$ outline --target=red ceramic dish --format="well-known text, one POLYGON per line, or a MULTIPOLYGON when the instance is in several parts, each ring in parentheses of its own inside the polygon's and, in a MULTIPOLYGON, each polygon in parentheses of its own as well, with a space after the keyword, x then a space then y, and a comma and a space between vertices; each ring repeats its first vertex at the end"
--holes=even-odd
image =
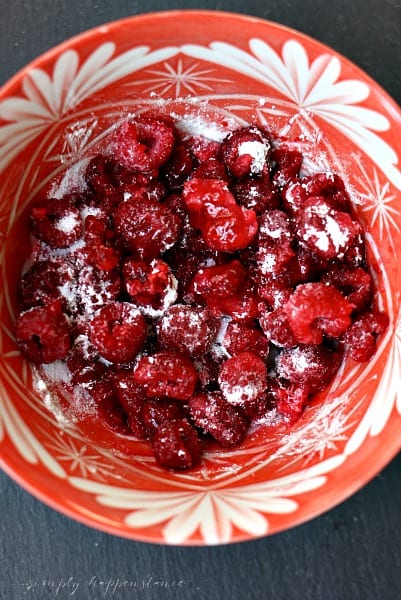
POLYGON ((132 539, 171 544, 213 544, 241 541, 281 531, 309 519, 341 502, 379 472, 400 448, 401 420, 400 302, 401 276, 395 251, 401 242, 400 110, 377 84, 344 58, 314 40, 279 25, 238 15, 213 12, 184 11, 146 15, 109 24, 67 41, 29 65, 0 90, 0 261, 2 270, 0 347, 0 455, 2 467, 25 488, 58 510, 93 527, 132 539), (26 213, 32 199, 40 192, 48 191, 50 179, 59 177, 102 144, 103 133, 121 117, 161 105, 189 131, 200 131, 219 141, 225 132, 251 122, 267 123, 274 134, 282 136, 305 156, 304 174, 329 170, 339 173, 347 185, 365 230, 381 306, 390 316, 390 327, 380 341, 378 352, 368 364, 345 363, 324 396, 320 395, 291 429, 258 428, 239 448, 208 454, 199 468, 183 473, 169 473, 156 465, 145 443, 137 441, 137 456, 128 460, 99 445, 78 426, 55 411, 52 396, 46 395, 44 401, 33 386, 30 368, 17 351, 13 335, 16 308, 15 289, 29 247, 26 213))

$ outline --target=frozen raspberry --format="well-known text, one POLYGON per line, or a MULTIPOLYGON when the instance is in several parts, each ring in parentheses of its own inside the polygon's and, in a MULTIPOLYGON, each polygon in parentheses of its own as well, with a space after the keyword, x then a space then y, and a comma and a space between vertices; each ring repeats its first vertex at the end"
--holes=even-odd
POLYGON ((206 299, 210 296, 227 296, 232 295, 240 290, 245 282, 246 274, 246 270, 239 260, 233 260, 228 263, 220 265, 216 265, 199 269, 194 278, 193 283, 194 292, 198 295, 206 299))
POLYGON ((187 400, 193 393, 198 379, 196 370, 193 364, 189 358, 183 355, 169 351, 162 351, 152 355, 141 357, 138 361, 134 373, 136 382, 144 387, 148 397, 157 397, 164 396, 170 398, 181 400, 187 400))
POLYGON ((215 316, 220 317, 225 315, 230 317, 235 321, 242 324, 252 326, 254 325, 254 321, 259 317, 259 301, 257 296, 251 291, 246 289, 242 292, 229 296, 209 296, 206 300, 208 306, 215 316))
POLYGON ((359 266, 355 268, 343 266, 335 266, 321 277, 322 282, 333 286, 340 290, 347 301, 354 305, 357 311, 364 309, 369 303, 371 299, 372 287, 372 278, 369 272, 359 266))
POLYGON ((114 302, 104 305, 90 323, 89 328, 89 339, 103 357, 111 362, 122 363, 131 361, 135 358, 143 344, 147 336, 146 321, 140 312, 132 305, 126 302, 114 302))
POLYGON ((299 239, 304 244, 313 252, 324 259, 332 260, 335 259, 342 259, 347 251, 351 246, 354 239, 360 232, 360 224, 352 220, 348 213, 335 211, 323 197, 311 197, 306 200, 301 210, 298 211, 296 219, 296 232, 299 239))
POLYGON ((185 143, 181 143, 176 145, 168 161, 164 166, 162 175, 170 190, 177 191, 181 189, 184 182, 192 172, 193 162, 189 148, 185 143))
POLYGON ((324 335, 337 338, 343 334, 351 323, 351 314, 355 306, 348 302, 336 287, 317 282, 313 283, 300 284, 283 307, 294 335, 298 343, 309 344, 321 344, 324 335))
POLYGON ((113 180, 113 176, 114 164, 112 160, 101 154, 99 154, 90 159, 85 172, 85 181, 90 189, 102 198, 109 193, 114 193, 115 187, 113 180))
POLYGON ((238 203, 248 209, 254 210, 258 216, 265 211, 279 208, 280 204, 280 195, 278 189, 271 180, 268 174, 264 174, 258 178, 252 177, 244 178, 236 182, 231 188, 232 192, 238 203))
POLYGON ((283 186, 290 180, 298 176, 303 160, 303 156, 299 151, 283 146, 275 148, 271 154, 271 160, 275 165, 273 179, 274 182, 281 186, 283 186))
POLYGON ((366 251, 365 238, 362 232, 356 235, 351 244, 347 250, 344 255, 343 261, 345 265, 356 268, 364 265, 366 261, 366 251))
POLYGON ((85 229, 84 236, 85 246, 82 252, 87 262, 102 271, 110 271, 119 265, 120 257, 119 251, 110 244, 113 239, 113 233, 107 227, 103 221, 94 216, 90 215, 85 220, 85 229))
POLYGON ((223 363, 218 380, 221 391, 226 401, 235 406, 243 406, 256 400, 267 388, 267 370, 265 362, 252 352, 247 351, 228 359, 223 363))
POLYGON ((357 318, 346 332, 343 338, 345 345, 346 352, 351 358, 357 362, 365 362, 369 360, 377 350, 377 336, 383 333, 388 326, 389 321, 388 317, 385 313, 372 310, 368 310, 357 318))
POLYGON ((140 116, 134 121, 127 121, 121 124, 118 129, 114 132, 111 151, 114 159, 126 167, 135 171, 147 172, 159 169, 162 165, 166 163, 172 152, 175 140, 175 135, 173 129, 160 119, 144 116, 140 116))
POLYGON ((347 192, 343 181, 340 176, 334 173, 318 173, 304 179, 303 182, 307 197, 316 196, 323 196, 332 208, 341 212, 349 212, 351 204, 349 196, 347 192))
POLYGON ((107 379, 113 388, 119 403, 125 413, 127 423, 133 435, 139 439, 144 439, 149 436, 143 424, 142 413, 142 407, 146 399, 143 388, 135 382, 133 371, 121 369, 109 370, 107 379))
POLYGON ((183 403, 177 400, 164 398, 151 398, 144 401, 141 407, 141 418, 143 426, 148 435, 150 436, 155 433, 159 426, 166 422, 185 418, 186 414, 183 403))
POLYGON ((208 219, 201 231, 207 245, 212 249, 217 251, 230 253, 245 248, 252 242, 256 235, 258 229, 258 225, 255 212, 238 206, 235 206, 229 209, 227 213, 220 215, 212 219, 208 219))
POLYGON ((135 254, 142 260, 156 258, 174 245, 178 239, 181 227, 181 222, 178 216, 171 212, 167 206, 148 199, 143 198, 140 202, 129 200, 121 202, 115 211, 114 218, 115 230, 128 250, 135 254))
POLYGON ((90 342, 87 335, 81 334, 76 337, 69 353, 66 359, 66 363, 71 373, 71 380, 74 385, 80 385, 86 387, 91 387, 97 380, 101 379, 105 371, 105 365, 98 361, 99 357, 98 351, 90 342))
POLYGON ((31 231, 35 237, 53 248, 66 248, 70 246, 79 239, 83 231, 83 223, 81 219, 79 210, 77 209, 68 197, 60 199, 51 198, 40 205, 32 208, 30 217, 31 231))
POLYGON ((203 179, 207 180, 211 179, 225 181, 223 182, 230 183, 230 178, 223 163, 219 160, 215 158, 211 158, 203 162, 193 170, 192 176, 193 178, 203 180, 203 179))
POLYGON ((186 353, 192 356, 198 356, 208 352, 217 330, 217 321, 212 315, 209 310, 177 304, 170 307, 163 315, 158 324, 158 338, 161 344, 166 348, 171 348, 179 352, 186 353))
POLYGON ((18 297, 20 308, 23 310, 36 306, 42 306, 53 303, 56 299, 60 301, 65 308, 63 293, 64 286, 67 287, 72 282, 74 275, 74 271, 71 265, 65 262, 54 262, 46 260, 33 263, 29 270, 25 272, 18 285, 18 297))
POLYGON ((255 211, 238 206, 225 181, 218 179, 206 179, 194 178, 184 183, 183 198, 189 211, 191 226, 200 229, 207 245, 212 249, 223 252, 233 252, 247 246, 253 239, 257 232, 258 226, 255 211))
POLYGON ((79 270, 75 284, 73 298, 68 298, 70 310, 74 312, 78 311, 79 315, 85 318, 90 318, 94 312, 106 303, 117 299, 121 292, 121 278, 118 270, 114 269, 106 273, 90 265, 87 265, 79 270))
POLYGON ((257 267, 261 274, 267 276, 276 276, 280 274, 287 263, 295 254, 292 245, 294 240, 294 236, 287 216, 283 211, 277 210, 273 210, 264 212, 261 218, 259 226, 258 243, 258 249, 256 253, 256 257, 257 267))
POLYGON ((295 249, 295 256, 286 263, 286 271, 290 284, 294 286, 297 284, 315 280, 317 279, 322 268, 326 266, 324 261, 322 261, 306 247, 300 246, 295 249))
POLYGON ((189 407, 190 415, 195 425, 203 430, 204 433, 208 433, 220 443, 224 447, 231 447, 239 444, 244 439, 248 426, 248 421, 243 412, 238 408, 226 402, 221 393, 217 392, 213 392, 208 394, 198 394, 192 397, 189 402, 189 407))
POLYGON ((291 297, 293 290, 291 283, 287 275, 283 277, 281 273, 279 277, 268 278, 257 278, 256 282, 258 294, 260 298, 267 303, 268 307, 272 310, 283 307, 283 306, 291 297))
POLYGON ((310 391, 315 392, 324 389, 328 384, 340 365, 340 355, 336 352, 322 345, 300 345, 293 348, 287 348, 281 351, 276 358, 276 369, 278 377, 291 384, 296 385, 302 384, 310 386, 310 391))
POLYGON ((312 197, 320 197, 333 211, 348 213, 350 212, 350 200, 342 180, 338 175, 331 173, 320 173, 301 179, 295 178, 288 181, 283 190, 283 200, 286 210, 291 214, 296 214, 307 202, 312 197))
POLYGON ((276 406, 278 412, 283 415, 292 423, 298 420, 302 413, 310 398, 311 390, 309 383, 299 383, 295 384, 279 385, 275 390, 276 406))
POLYGON ((163 304, 166 295, 172 286, 173 282, 171 272, 167 263, 158 258, 149 263, 129 258, 125 262, 122 269, 125 288, 130 296, 138 305, 145 306, 149 306, 155 309, 159 309, 163 304))
POLYGON ((268 352, 268 340, 264 334, 258 329, 252 328, 240 323, 230 321, 227 326, 222 343, 227 352, 232 356, 241 353, 249 351, 253 352, 262 359, 266 359, 268 352))
POLYGON ((155 458, 158 464, 165 468, 177 470, 183 470, 191 468, 197 465, 200 461, 202 450, 202 444, 195 429, 189 423, 186 419, 163 422, 152 436, 151 443, 155 458))
POLYGON ((267 339, 277 347, 292 347, 297 345, 297 341, 290 326, 286 312, 285 312, 282 307, 269 312, 265 312, 259 317, 259 322, 267 339))
POLYGON ((271 142, 261 130, 254 126, 249 126, 234 131, 227 136, 223 141, 220 148, 220 155, 229 173, 234 177, 238 179, 251 174, 254 175, 260 174, 269 164, 269 154, 271 150, 271 142))
POLYGON ((234 196, 231 193, 226 183, 219 178, 206 178, 194 177, 184 183, 182 196, 189 212, 191 225, 196 228, 203 229, 206 219, 214 219, 220 214, 229 214, 229 210, 237 206, 234 196))
POLYGON ((70 330, 67 318, 61 310, 60 305, 57 301, 56 303, 42 307, 34 307, 20 313, 17 318, 15 333, 18 346, 24 356, 30 361, 36 364, 50 363, 56 360, 63 360, 67 355, 71 346, 70 330))
POLYGON ((219 151, 220 146, 219 142, 206 138, 202 136, 193 136, 189 141, 190 148, 192 153, 197 161, 201 163, 209 160, 210 159, 216 159, 219 151))
POLYGON ((121 435, 128 436, 133 435, 127 423, 127 416, 118 399, 116 391, 110 381, 106 379, 102 379, 94 384, 90 391, 91 396, 95 402, 96 406, 97 419, 102 423, 102 425, 114 433, 121 435))

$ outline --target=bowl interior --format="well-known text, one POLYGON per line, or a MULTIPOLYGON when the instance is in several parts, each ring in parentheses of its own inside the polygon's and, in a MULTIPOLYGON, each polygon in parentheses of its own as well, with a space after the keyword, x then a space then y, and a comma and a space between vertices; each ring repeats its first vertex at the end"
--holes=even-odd
POLYGON ((0 450, 3 467, 31 492, 59 510, 90 525, 128 537, 164 543, 199 544, 237 541, 279 531, 317 515, 345 498, 381 469, 400 447, 400 303, 401 275, 396 256, 401 242, 401 174, 397 166, 401 150, 399 109, 373 81, 342 57, 313 40, 278 25, 236 15, 185 11, 150 15, 110 24, 69 41, 41 57, 17 75, 0 93, 0 261, 2 272, 0 345, 0 450), (342 176, 352 196, 354 208, 366 228, 368 248, 381 305, 390 314, 391 326, 381 340, 377 353, 367 365, 345 363, 328 390, 318 396, 297 423, 289 429, 269 422, 252 433, 241 447, 228 451, 210 451, 199 468, 185 473, 167 473, 155 465, 147 445, 138 441, 128 454, 125 440, 103 433, 97 434, 63 415, 50 392, 43 399, 34 386, 31 369, 18 353, 13 335, 16 306, 16 284, 30 249, 26 211, 39 195, 47 194, 56 180, 66 187, 88 158, 103 147, 108 132, 120 120, 151 108, 172 115, 183 130, 202 133, 220 141, 228 131, 247 123, 260 123, 304 153, 303 174, 333 170, 342 176))

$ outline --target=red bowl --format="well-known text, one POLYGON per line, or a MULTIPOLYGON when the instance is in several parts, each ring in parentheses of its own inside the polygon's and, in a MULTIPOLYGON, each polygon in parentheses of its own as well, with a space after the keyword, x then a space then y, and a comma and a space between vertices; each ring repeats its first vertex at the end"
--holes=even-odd
POLYGON ((102 26, 63 43, 28 65, 0 90, 0 224, 2 284, 0 292, 0 456, 2 468, 30 492, 59 511, 90 526, 128 538, 167 544, 205 545, 241 541, 279 532, 312 518, 338 504, 378 473, 401 447, 401 275, 396 251, 401 245, 400 109, 373 80, 336 52, 299 33, 273 23, 234 14, 200 11, 179 11, 143 15, 102 26), (33 385, 32 371, 17 349, 13 335, 16 283, 29 251, 26 212, 33 198, 100 144, 105 131, 123 115, 161 105, 188 129, 202 130, 218 140, 229 129, 251 121, 267 125, 275 135, 284 136, 305 155, 304 173, 328 170, 337 171, 345 181, 365 229, 381 305, 390 315, 390 326, 369 364, 344 363, 331 387, 306 410, 300 420, 289 429, 259 428, 238 449, 208 453, 200 467, 185 473, 166 472, 156 465, 145 444, 136 441, 136 457, 128 459, 104 445, 105 439, 94 439, 75 423, 61 416, 51 395, 41 396, 33 385))

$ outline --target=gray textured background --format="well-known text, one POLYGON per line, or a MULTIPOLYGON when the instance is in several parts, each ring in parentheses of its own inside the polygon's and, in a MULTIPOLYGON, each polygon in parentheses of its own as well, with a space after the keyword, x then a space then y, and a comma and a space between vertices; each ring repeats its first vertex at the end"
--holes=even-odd
MULTIPOLYGON (((398 456, 387 468, 360 492, 325 515, 285 533, 253 542, 214 548, 174 548, 132 542, 95 531, 69 520, 30 496, 0 472, 0 600, 68 598, 99 600, 103 598, 158 600, 217 600, 229 598, 238 600, 401 600, 401 456, 398 456), (132 585, 126 589, 114 587, 118 579, 132 585), (167 582, 171 587, 163 588, 156 583, 167 582)), ((401 104, 401 0, 329 0, 264 0, 199 2, 104 0, 0 0, 0 83, 4 82, 22 66, 52 46, 75 34, 108 21, 143 12, 179 8, 206 8, 246 13, 279 22, 311 35, 341 52, 376 79, 401 104)))

